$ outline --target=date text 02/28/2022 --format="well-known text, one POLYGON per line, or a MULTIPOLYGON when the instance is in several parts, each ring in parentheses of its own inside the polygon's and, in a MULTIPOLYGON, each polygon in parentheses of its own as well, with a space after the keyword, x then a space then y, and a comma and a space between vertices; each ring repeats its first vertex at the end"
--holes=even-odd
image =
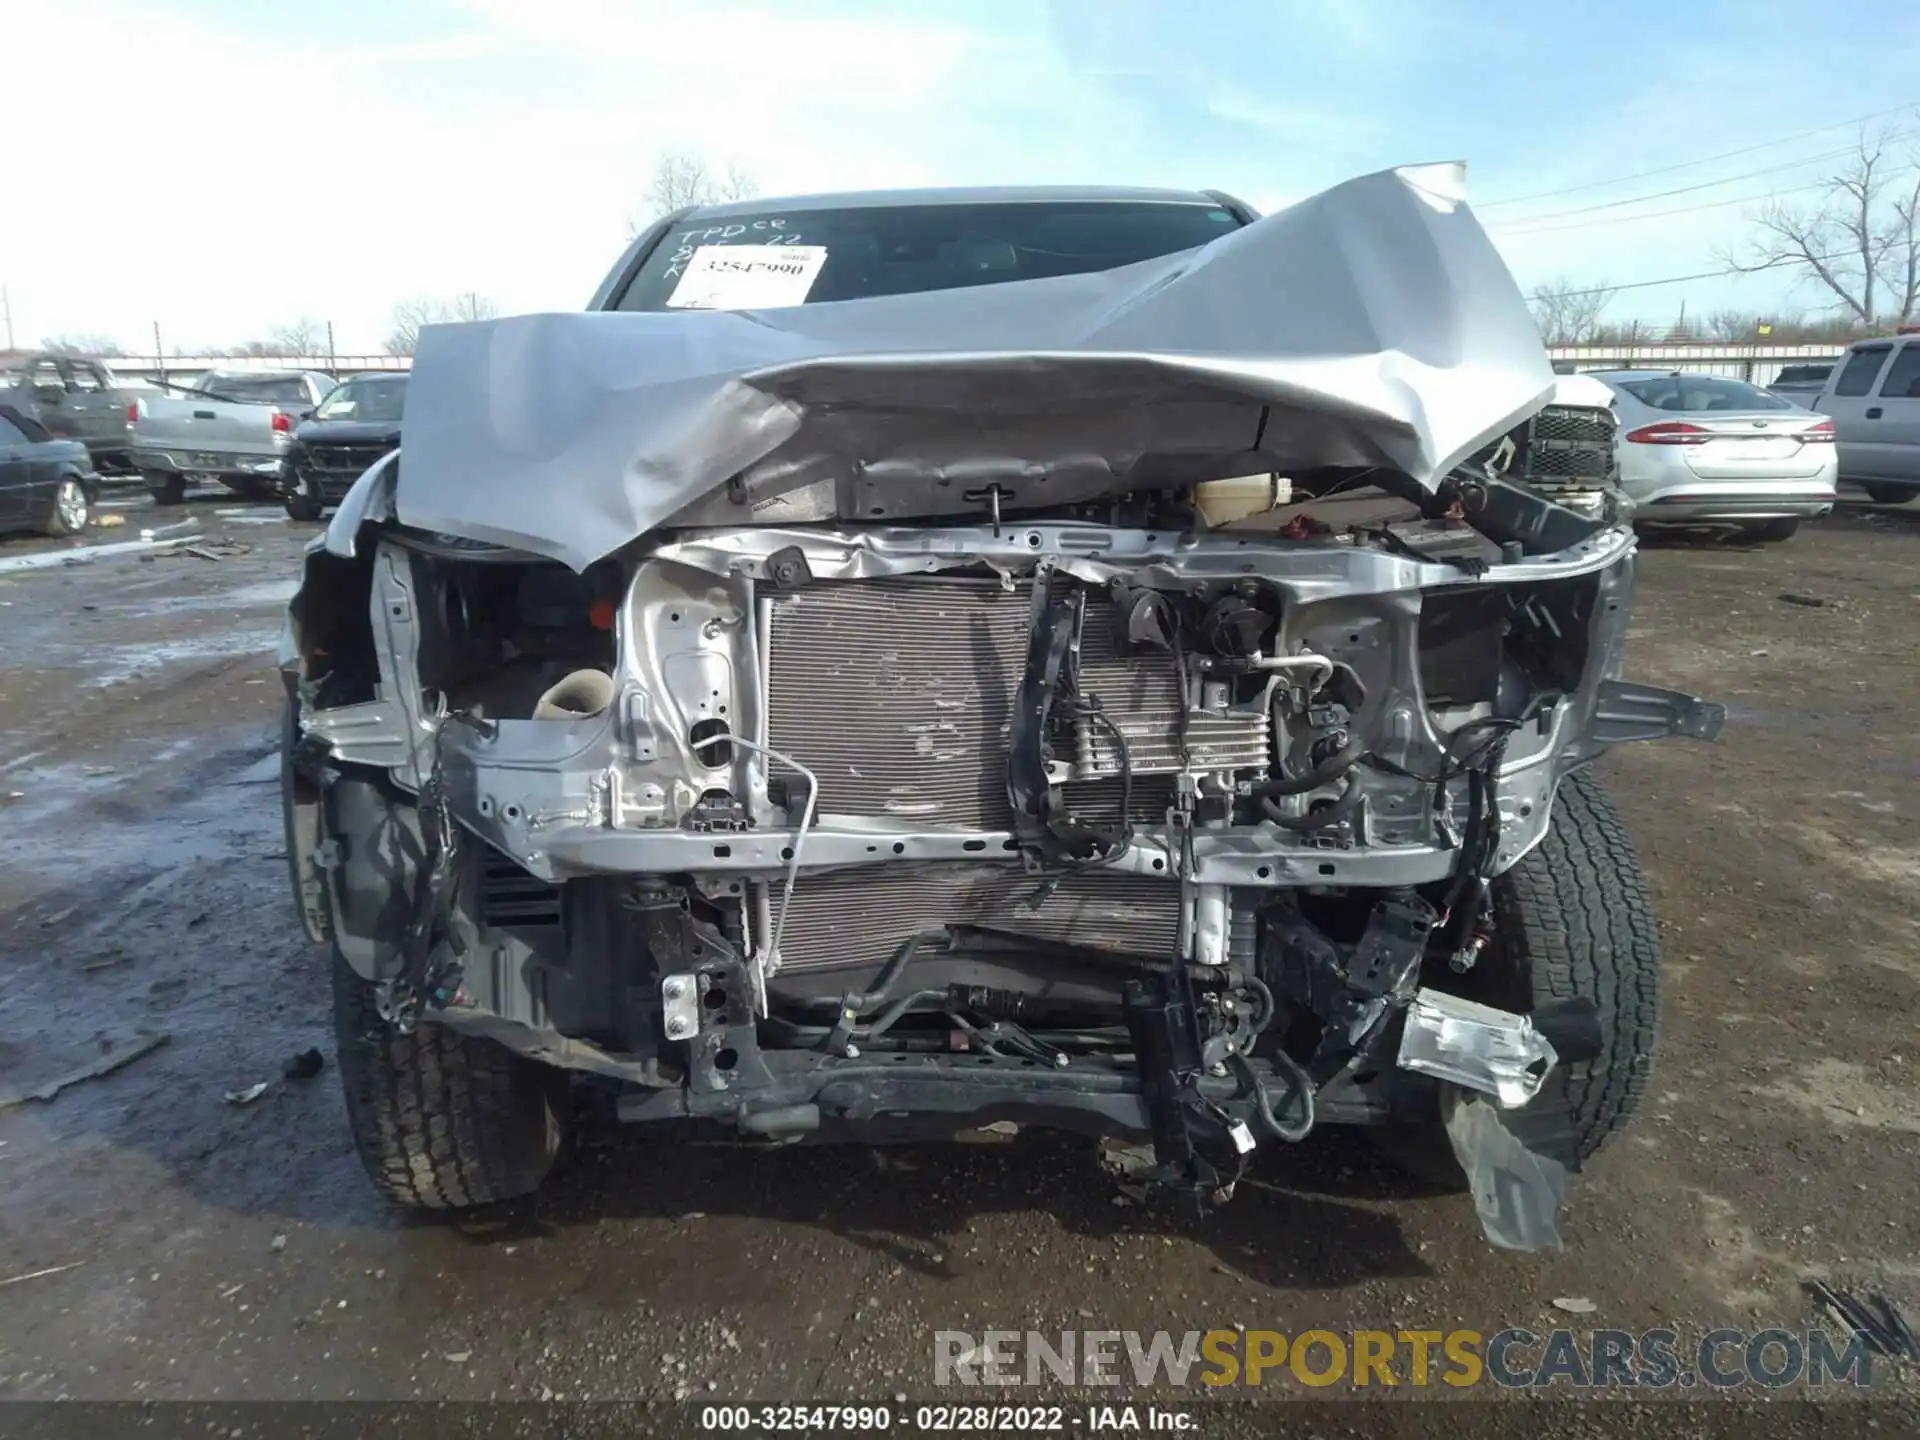
POLYGON ((869 1434, 890 1431, 933 1434, 1054 1433, 1081 1426, 1090 1431, 1151 1431, 1171 1433, 1193 1429, 1194 1418, 1184 1410, 1158 1406, 1112 1405, 1088 1406, 1083 1414, 1070 1413, 1066 1406, 1053 1404, 1011 1405, 937 1403, 897 1409, 883 1405, 718 1405, 701 1407, 700 1429, 717 1432, 807 1432, 869 1434))

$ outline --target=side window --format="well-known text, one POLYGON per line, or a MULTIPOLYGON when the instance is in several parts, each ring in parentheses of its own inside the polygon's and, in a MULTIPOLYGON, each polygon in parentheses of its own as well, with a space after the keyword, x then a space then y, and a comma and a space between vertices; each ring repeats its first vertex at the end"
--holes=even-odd
POLYGON ((87 362, 74 360, 68 362, 69 376, 68 389, 83 393, 97 393, 105 388, 95 367, 87 362))
POLYGON ((1840 397, 1858 397, 1867 395, 1872 388, 1873 381, 1886 360, 1890 347, 1878 346, 1859 350, 1849 355, 1835 385, 1834 394, 1840 397))
POLYGON ((1920 398, 1920 343, 1910 342, 1898 351, 1883 380, 1877 393, 1881 398, 1920 398))
POLYGON ((43 357, 33 362, 28 371, 28 385, 37 392, 47 388, 57 392, 64 391, 65 384, 57 363, 52 357, 43 357))
POLYGON ((26 438, 19 429, 12 424, 8 419, 0 416, 0 445, 12 445, 26 443, 26 438))

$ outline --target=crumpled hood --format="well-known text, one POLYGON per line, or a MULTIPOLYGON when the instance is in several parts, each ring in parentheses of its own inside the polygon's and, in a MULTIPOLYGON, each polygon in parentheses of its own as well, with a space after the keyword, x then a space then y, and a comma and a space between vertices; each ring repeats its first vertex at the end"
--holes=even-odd
POLYGON ((845 518, 900 518, 922 494, 952 514, 955 496, 998 484, 1009 511, 1065 496, 1330 465, 1391 466, 1431 489, 1446 471, 1546 402, 1556 380, 1521 293, 1464 200, 1464 167, 1444 164, 1389 170, 1347 182, 1194 250, 1095 274, 766 310, 534 315, 423 330, 412 370, 395 504, 401 524, 543 553, 580 570, 728 487, 742 524, 761 522, 769 498, 830 480, 845 518))

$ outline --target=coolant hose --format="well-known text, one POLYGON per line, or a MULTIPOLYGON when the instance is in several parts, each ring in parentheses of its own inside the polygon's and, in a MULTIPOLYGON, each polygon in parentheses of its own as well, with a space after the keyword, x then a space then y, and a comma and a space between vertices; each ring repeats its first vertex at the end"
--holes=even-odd
POLYGON ((1302 816, 1290 816, 1281 812, 1273 797, 1265 795, 1259 797, 1260 807, 1269 821, 1280 828, 1296 831, 1314 831, 1340 823, 1355 814, 1365 797, 1356 777, 1349 775, 1341 794, 1322 809, 1302 816))
POLYGON ((1259 799, 1284 797, 1304 794, 1329 783, 1349 771, 1365 751, 1366 745, 1350 731, 1347 744, 1302 775, 1290 778, 1271 779, 1254 784, 1249 793, 1259 799))
POLYGON ((860 1017, 884 1004, 911 958, 926 941, 947 938, 946 930, 932 930, 911 935, 897 947, 876 977, 872 989, 866 992, 848 992, 842 998, 837 1019, 829 1034, 824 1048, 831 1053, 844 1055, 860 1017))
POLYGON ((1277 1138, 1290 1143, 1296 1143, 1306 1138, 1315 1125, 1316 1119, 1313 1082, 1306 1071, 1283 1050, 1276 1050, 1272 1057, 1276 1065, 1287 1070, 1295 1081, 1295 1092, 1301 1099, 1302 1119, 1290 1125, 1275 1112, 1263 1083, 1246 1056, 1235 1054, 1233 1062, 1253 1091, 1256 1111, 1265 1128, 1277 1138))

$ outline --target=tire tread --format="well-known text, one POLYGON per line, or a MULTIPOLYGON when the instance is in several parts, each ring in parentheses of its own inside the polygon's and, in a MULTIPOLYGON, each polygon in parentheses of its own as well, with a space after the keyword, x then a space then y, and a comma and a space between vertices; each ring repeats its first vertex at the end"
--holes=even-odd
POLYGON ((1618 814, 1597 777, 1584 769, 1568 776, 1559 786, 1553 821, 1542 843, 1497 881, 1496 918, 1504 941, 1532 992, 1534 1003, 1584 998, 1598 1007, 1603 1049, 1596 1059, 1567 1067, 1575 1130, 1582 1159, 1594 1154, 1622 1129, 1639 1105, 1650 1082, 1660 1020, 1660 952, 1657 922, 1634 847, 1618 814))
POLYGON ((336 952, 333 959, 336 1033, 340 1072, 355 1146, 374 1185, 395 1203, 430 1210, 462 1209, 525 1195, 538 1188, 556 1162, 564 1136, 566 1089, 564 1075, 490 1041, 426 1022, 401 1035, 378 1017, 372 989, 336 952))

